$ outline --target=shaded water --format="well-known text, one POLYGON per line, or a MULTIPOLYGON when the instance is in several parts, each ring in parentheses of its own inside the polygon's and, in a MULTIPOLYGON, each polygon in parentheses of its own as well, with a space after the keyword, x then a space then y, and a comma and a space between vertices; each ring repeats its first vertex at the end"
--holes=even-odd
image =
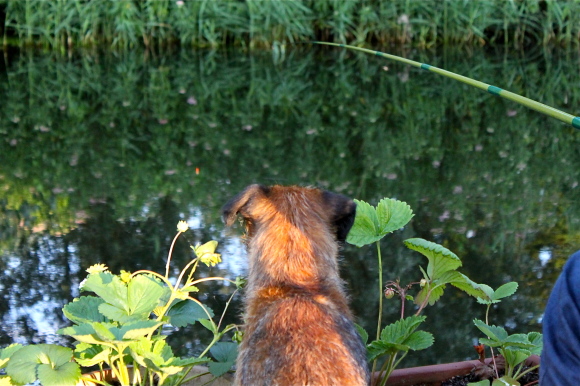
MULTIPOLYGON (((441 77, 367 55, 336 50, 303 50, 281 56, 270 53, 187 51, 161 56, 136 52, 81 55, 69 58, 25 53, 7 59, 0 80, 0 319, 0 346, 16 341, 21 343, 66 342, 54 332, 67 324, 60 307, 76 296, 86 268, 95 263, 106 263, 112 271, 146 269, 163 271, 167 252, 178 220, 187 220, 194 230, 188 236, 190 243, 218 239, 224 263, 201 273, 234 277, 246 271, 239 230, 225 231, 218 211, 225 201, 251 182, 314 185, 374 203, 386 196, 409 202, 416 215, 408 227, 387 237, 383 243, 384 279, 419 280, 418 264, 427 265, 423 257, 403 247, 402 239, 420 237, 446 245, 464 261, 463 272, 475 281, 496 287, 512 279, 521 283, 517 294, 491 311, 492 322, 518 332, 538 330, 546 298, 567 256, 580 246, 579 131, 527 109, 441 77)), ((402 52, 409 58, 442 67, 530 97, 572 113, 580 101, 577 53, 529 53, 444 52, 402 52)), ((435 347, 408 356, 403 365, 451 361, 476 357, 472 345, 479 335, 471 321, 484 316, 484 307, 451 287, 440 302, 428 309, 426 330, 435 333, 435 347)), ((342 269, 359 323, 373 335, 378 308, 375 248, 344 247, 342 269)), ((180 354, 201 350, 209 335, 198 325, 180 330, 168 340, 180 354)), ((233 289, 213 282, 199 298, 219 311, 233 289)), ((192 257, 187 243, 177 243, 174 274, 192 257)), ((397 319, 398 304, 388 300, 384 317, 390 322, 397 319)), ((237 322, 239 304, 237 297, 227 323, 237 322)))

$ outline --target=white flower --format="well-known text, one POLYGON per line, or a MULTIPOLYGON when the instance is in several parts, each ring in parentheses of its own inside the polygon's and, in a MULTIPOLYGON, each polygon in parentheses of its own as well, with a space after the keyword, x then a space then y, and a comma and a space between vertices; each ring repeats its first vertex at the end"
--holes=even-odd
POLYGON ((184 221, 183 220, 178 222, 177 227, 178 232, 186 232, 189 228, 188 223, 184 221))

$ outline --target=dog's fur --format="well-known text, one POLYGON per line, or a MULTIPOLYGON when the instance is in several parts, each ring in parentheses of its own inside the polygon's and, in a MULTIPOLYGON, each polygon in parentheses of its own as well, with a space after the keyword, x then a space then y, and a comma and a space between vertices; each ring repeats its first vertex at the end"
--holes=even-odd
POLYGON ((338 242, 343 242, 354 221, 356 206, 353 201, 344 196, 313 188, 251 185, 228 202, 223 208, 223 217, 226 225, 231 226, 239 213, 245 221, 248 240, 249 274, 245 297, 244 336, 237 361, 236 385, 243 386, 265 385, 269 386, 300 385, 367 385, 370 381, 365 348, 354 326, 341 279, 337 260, 338 242))

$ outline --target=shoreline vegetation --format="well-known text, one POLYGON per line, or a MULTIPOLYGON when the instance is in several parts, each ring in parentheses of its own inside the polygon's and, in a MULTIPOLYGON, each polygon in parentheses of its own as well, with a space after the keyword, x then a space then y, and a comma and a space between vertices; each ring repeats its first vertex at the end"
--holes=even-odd
POLYGON ((443 1, 403 0, 386 1, 372 0, 292 0, 276 1, 254 0, 126 0, 122 1, 100 0, 0 0, 0 34, 3 48, 14 47, 31 47, 64 51, 75 48, 94 47, 118 49, 168 47, 172 46, 213 48, 233 46, 249 49, 256 48, 284 49, 285 45, 316 40, 363 46, 404 45, 425 48, 448 44, 471 46, 502 45, 512 48, 523 48, 546 45, 577 46, 580 40, 580 23, 575 21, 575 16, 580 13, 580 2, 571 0, 564 1, 548 0, 447 0, 443 1))

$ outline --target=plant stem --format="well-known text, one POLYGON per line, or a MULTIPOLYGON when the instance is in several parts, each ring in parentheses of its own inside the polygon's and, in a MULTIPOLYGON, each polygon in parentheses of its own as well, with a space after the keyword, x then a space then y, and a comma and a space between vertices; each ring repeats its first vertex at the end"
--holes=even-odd
POLYGON ((93 383, 106 386, 111 384, 104 381, 99 380, 91 377, 82 377, 82 376, 78 379, 85 382, 88 384, 93 383))
POLYGON ((379 373, 375 382, 373 383, 375 384, 379 384, 377 383, 382 382, 383 376, 383 375, 388 367, 389 365, 391 356, 388 357, 388 358, 381 367, 381 368, 379 371, 379 373))
POLYGON ((180 231, 179 230, 177 234, 174 238, 170 247, 167 260, 166 267, 165 277, 168 277, 169 273, 169 268, 172 255, 172 250, 173 252, 174 245, 177 239, 182 232, 180 231))
POLYGON ((218 332, 220 327, 226 312, 235 294, 237 293, 238 289, 236 289, 229 298, 225 306, 219 321, 217 327, 218 332))
MULTIPOLYGON (((499 373, 498 371, 494 353, 493 349, 490 345, 490 349, 492 361, 494 366, 494 370, 496 374, 496 378, 501 378, 499 377, 499 373)), ((488 304, 487 307, 486 311, 485 320, 486 324, 489 325, 489 312, 491 305, 492 304, 488 304)))
MULTIPOLYGON (((377 248, 378 264, 379 286, 379 309, 378 320, 377 325, 376 340, 380 340, 380 335, 382 320, 383 293, 383 289, 382 266, 382 259, 380 245, 380 240, 377 240, 376 243, 377 248)), ((377 361, 376 359, 373 361, 372 372, 374 372, 376 368, 377 361)))

